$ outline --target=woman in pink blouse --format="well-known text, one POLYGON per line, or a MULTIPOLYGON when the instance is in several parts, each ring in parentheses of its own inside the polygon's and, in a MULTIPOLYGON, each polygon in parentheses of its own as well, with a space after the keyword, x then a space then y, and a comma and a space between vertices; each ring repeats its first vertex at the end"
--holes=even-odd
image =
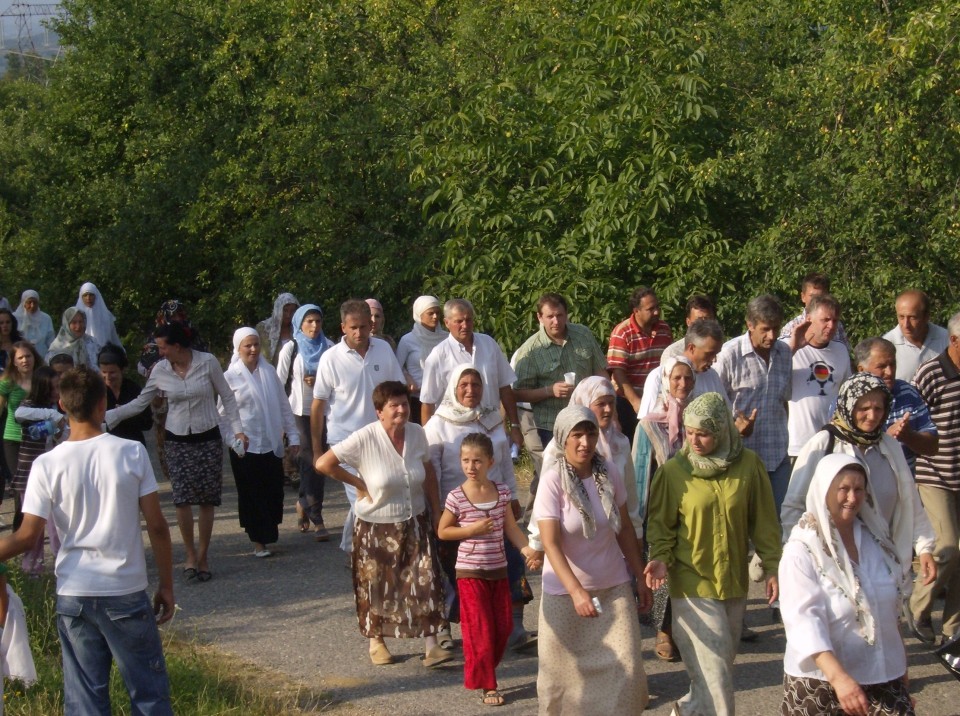
POLYGON ((619 468, 597 455, 598 421, 591 409, 571 405, 557 415, 553 437, 564 452, 555 465, 541 476, 532 517, 538 524, 545 554, 539 627, 541 653, 550 656, 539 661, 538 682, 539 714, 616 714, 639 713, 647 705, 648 695, 640 648, 641 641, 636 600, 631 584, 630 572, 639 579, 639 606, 644 611, 650 607, 651 593, 643 583, 642 553, 626 508, 626 494, 619 468))

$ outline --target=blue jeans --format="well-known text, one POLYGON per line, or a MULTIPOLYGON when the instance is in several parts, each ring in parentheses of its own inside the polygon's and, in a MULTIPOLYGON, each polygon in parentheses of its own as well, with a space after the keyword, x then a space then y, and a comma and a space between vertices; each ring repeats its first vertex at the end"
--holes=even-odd
POLYGON ((62 647, 66 715, 88 716, 94 714, 110 715, 109 680, 111 661, 115 660, 131 700, 131 714, 147 716, 172 716, 168 678, 160 639, 151 603, 145 591, 122 596, 92 597, 57 596, 58 629, 62 647))

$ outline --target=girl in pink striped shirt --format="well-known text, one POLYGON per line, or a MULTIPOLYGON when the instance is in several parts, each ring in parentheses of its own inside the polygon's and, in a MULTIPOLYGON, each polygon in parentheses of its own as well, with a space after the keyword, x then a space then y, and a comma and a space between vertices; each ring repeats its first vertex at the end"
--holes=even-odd
POLYGON ((491 481, 487 475, 494 462, 493 442, 483 433, 472 433, 463 438, 460 450, 461 467, 467 480, 448 494, 437 534, 443 540, 460 540, 456 565, 457 588, 459 593, 465 669, 464 682, 467 689, 482 689, 481 703, 491 706, 503 705, 504 700, 497 687, 495 670, 503 655, 512 627, 511 601, 504 544, 504 534, 528 559, 528 567, 534 568, 537 553, 528 546, 527 538, 517 524, 510 506, 511 496, 509 488, 491 481))

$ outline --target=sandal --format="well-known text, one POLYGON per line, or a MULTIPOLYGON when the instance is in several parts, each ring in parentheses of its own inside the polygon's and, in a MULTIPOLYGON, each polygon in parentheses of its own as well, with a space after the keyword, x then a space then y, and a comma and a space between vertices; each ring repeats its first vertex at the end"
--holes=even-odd
POLYGON ((212 578, 212 573, 207 570, 198 570, 196 577, 199 582, 209 582, 212 578))
POLYGON ((198 572, 196 568, 192 567, 187 567, 182 570, 183 577, 186 581, 190 581, 197 578, 198 572))
POLYGON ((310 530, 310 519, 304 512, 302 507, 298 501, 296 504, 296 510, 299 528, 300 533, 308 533, 310 530))
POLYGON ((494 689, 495 690, 485 690, 480 698, 481 705, 489 706, 502 706, 504 703, 504 699, 498 690, 494 689))
POLYGON ((679 660, 679 656, 678 651, 672 639, 671 635, 661 631, 657 633, 655 644, 655 654, 659 660, 667 662, 675 662, 679 660))

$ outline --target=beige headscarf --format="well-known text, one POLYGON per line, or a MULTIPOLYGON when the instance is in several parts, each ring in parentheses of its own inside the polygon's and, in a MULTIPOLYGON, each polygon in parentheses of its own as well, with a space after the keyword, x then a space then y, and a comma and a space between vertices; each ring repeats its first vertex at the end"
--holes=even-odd
MULTIPOLYGON (((563 491, 580 514, 583 534, 587 539, 592 539, 596 533, 596 520, 588 495, 581 479, 567 461, 564 452, 566 441, 569 435, 576 426, 586 422, 591 424, 599 429, 597 418, 590 409, 580 406, 568 406, 557 415, 554 427, 554 438, 561 452, 558 462, 558 470, 563 491)), ((591 461, 592 476, 595 482, 602 506, 610 527, 614 532, 619 533, 621 526, 619 510, 615 499, 614 488, 607 475, 605 460, 596 452, 591 461)))

